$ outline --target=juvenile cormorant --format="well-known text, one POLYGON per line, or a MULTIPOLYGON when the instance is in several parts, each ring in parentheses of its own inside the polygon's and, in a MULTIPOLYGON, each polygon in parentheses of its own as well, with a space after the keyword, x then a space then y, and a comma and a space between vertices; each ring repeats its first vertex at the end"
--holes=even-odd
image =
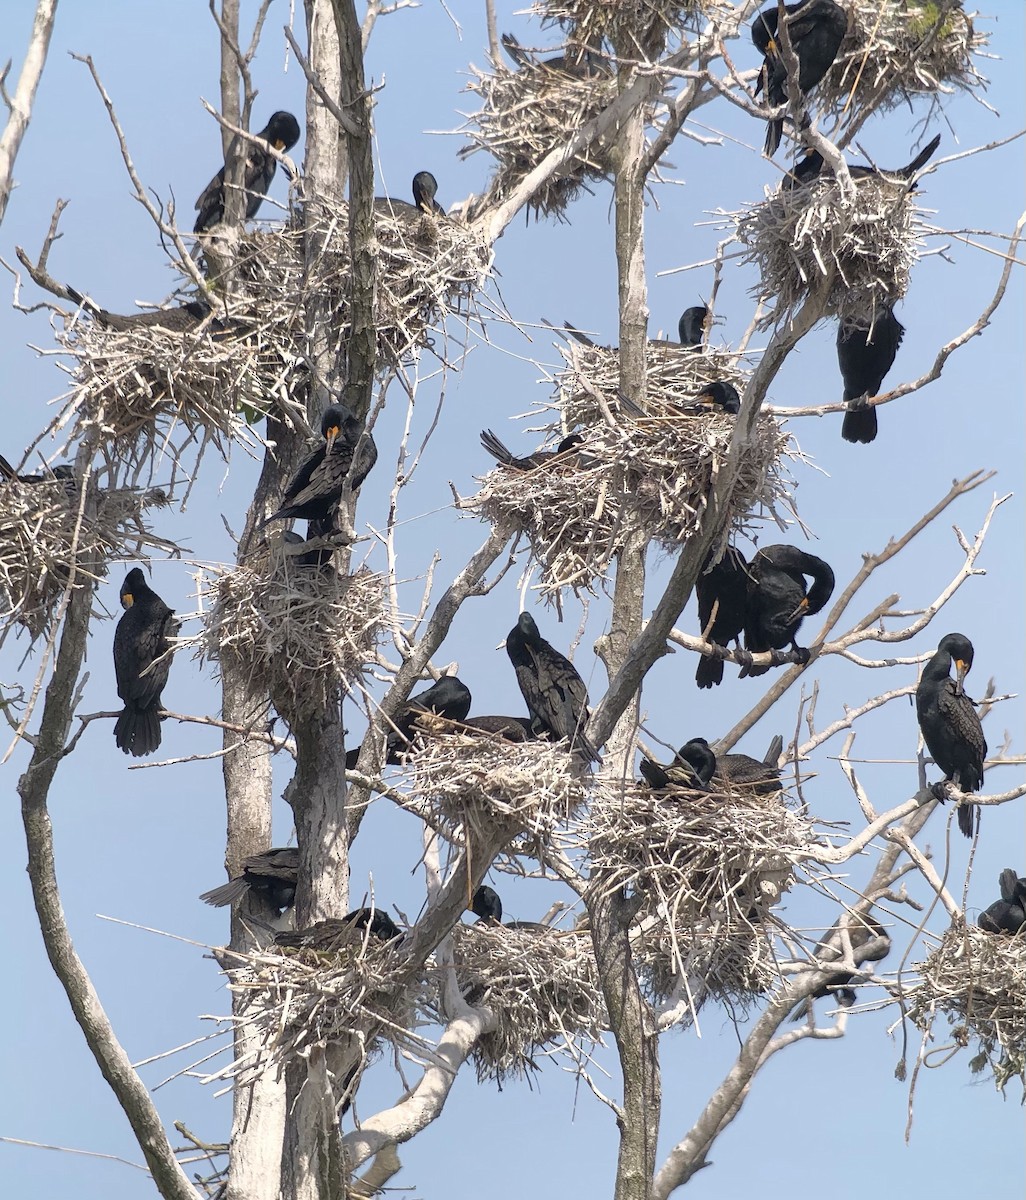
POLYGON ((1014 935, 1020 932, 1026 923, 1026 878, 1018 877, 1014 869, 1005 869, 1000 873, 999 884, 1001 899, 992 904, 979 915, 978 922, 979 927, 988 933, 1005 933, 1014 935))
MULTIPOLYGON (((243 187, 246 195, 246 219, 255 217, 273 179, 277 165, 275 157, 258 143, 247 140, 243 187)), ((224 187, 225 169, 223 165, 198 198, 195 207, 199 214, 193 229, 196 234, 202 234, 221 222, 224 216, 224 187)), ((256 136, 279 152, 289 151, 299 139, 301 130, 297 120, 290 112, 278 111, 273 114, 265 128, 256 136)))
POLYGON ((707 325, 710 314, 708 309, 705 305, 690 307, 684 311, 679 320, 678 327, 679 340, 682 348, 703 351, 707 325))
MULTIPOLYGON (((842 7, 830 0, 802 0, 784 7, 785 21, 790 44, 798 63, 798 89, 804 97, 822 80, 835 60, 847 31, 847 15, 842 7)), ((786 103, 788 99, 785 85, 788 75, 778 36, 779 7, 776 3, 758 13, 752 24, 752 41, 765 58, 755 90, 757 96, 764 88, 767 103, 775 107, 786 103)), ((773 156, 780 143, 783 127, 783 118, 769 120, 764 148, 766 156, 773 156)))
MULTIPOLYGON (((700 634, 708 640, 724 647, 732 640, 737 640, 744 629, 749 583, 748 564, 741 552, 732 547, 727 547, 719 562, 710 567, 708 558, 696 582, 695 590, 697 598, 700 634)), ((722 682, 724 663, 722 659, 702 656, 697 666, 695 678, 699 688, 709 688, 722 682)))
MULTIPOLYGON (((749 591, 745 627, 746 650, 754 653, 784 648, 789 645, 797 652, 801 651, 795 638, 804 617, 819 612, 829 600, 835 584, 833 571, 825 561, 792 546, 773 545, 757 551, 750 564, 752 584, 749 591), (813 578, 813 586, 807 590, 805 576, 813 578)), ((766 672, 769 667, 747 666, 742 668, 740 675, 758 676, 766 672)))
POLYGON ((842 438, 848 442, 868 444, 876 438, 878 430, 877 408, 856 402, 876 396, 879 392, 884 378, 893 364, 905 330, 893 314, 893 308, 887 307, 879 314, 871 330, 839 323, 836 343, 838 360, 844 386, 844 402, 852 406, 845 412, 842 424, 842 438))
POLYGON ((584 438, 577 434, 571 434, 561 440, 555 451, 539 450, 522 457, 515 456, 491 430, 483 430, 480 435, 480 440, 483 447, 501 466, 509 467, 520 472, 526 472, 547 466, 566 455, 577 446, 583 444, 584 438))
POLYGON ((207 904, 218 907, 228 906, 241 899, 251 891, 261 896, 280 912, 290 907, 294 903, 299 867, 299 850, 294 847, 280 847, 271 849, 251 856, 244 860, 241 874, 227 883, 202 894, 199 898, 207 904))
POLYGON ((353 946, 363 940, 364 931, 369 930, 370 938, 385 943, 401 936, 402 932, 383 910, 364 907, 351 912, 341 919, 328 918, 302 930, 280 932, 275 937, 275 944, 287 948, 303 948, 325 953, 334 953, 353 946))
POLYGON ((524 611, 506 638, 506 651, 515 670, 520 689, 540 733, 548 733, 555 739, 570 739, 573 747, 586 761, 598 762, 598 752, 582 731, 589 717, 587 689, 580 675, 571 663, 541 636, 536 623, 530 613, 524 611))
POLYGON ((700 409, 713 409, 718 408, 731 415, 735 415, 740 412, 741 403, 739 394, 734 386, 727 381, 717 380, 706 385, 691 399, 690 403, 695 405, 700 409))
POLYGON ((413 178, 412 185, 413 203, 388 197, 374 197, 374 210, 379 214, 398 216, 422 212, 445 215, 445 209, 435 200, 438 184, 433 174, 427 171, 420 171, 413 178))
POLYGON ((708 790, 717 768, 717 760, 705 738, 694 738, 681 747, 675 754, 673 763, 664 766, 646 758, 642 759, 640 765, 641 774, 653 790, 662 790, 670 786, 695 790, 708 790))
MULTIPOLYGON (((964 793, 978 792, 982 788, 987 745, 973 701, 964 693, 963 682, 973 663, 974 649, 968 638, 958 633, 949 633, 940 640, 936 652, 925 666, 916 694, 916 706, 919 725, 929 753, 948 781, 964 793), (955 680, 949 676, 953 664, 956 671, 955 680)), ((959 830, 969 839, 973 834, 973 806, 960 803, 957 812, 959 830)))
POLYGON ((127 575, 120 591, 121 602, 126 611, 119 621, 114 635, 113 652, 118 694, 125 706, 115 725, 116 745, 125 753, 139 758, 155 752, 161 744, 160 718, 161 692, 167 682, 170 666, 170 656, 154 666, 154 662, 169 650, 169 638, 176 636, 179 626, 173 612, 149 586, 141 569, 133 568, 127 575))
MULTIPOLYGON (((399 765, 415 734, 417 715, 430 712, 452 721, 462 722, 466 720, 472 703, 472 696, 469 688, 455 675, 446 675, 417 695, 410 697, 395 719, 395 724, 399 732, 389 731, 386 744, 386 764, 399 765)), ((348 751, 346 758, 346 769, 351 770, 355 769, 362 745, 348 751)))
POLYGON ((321 431, 326 440, 302 464, 283 495, 281 507, 267 518, 264 524, 280 519, 296 518, 322 522, 331 519, 337 510, 346 476, 350 474, 350 486, 353 493, 357 492, 377 460, 377 449, 372 436, 368 432, 363 440, 359 455, 354 464, 354 453, 363 433, 363 424, 346 405, 334 404, 326 409, 322 418, 321 431))

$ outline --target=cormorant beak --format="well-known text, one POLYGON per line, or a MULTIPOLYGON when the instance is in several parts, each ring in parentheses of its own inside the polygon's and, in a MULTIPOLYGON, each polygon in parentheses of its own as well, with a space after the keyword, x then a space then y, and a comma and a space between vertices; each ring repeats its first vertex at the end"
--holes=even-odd
POLYGON ((284 152, 286 148, 286 143, 280 139, 276 139, 273 145, 275 150, 279 152, 284 152))
POLYGON ((326 433, 326 452, 330 453, 333 445, 340 432, 340 427, 336 425, 329 428, 326 433))
POLYGON ((956 669, 955 694, 959 696, 963 694, 964 688, 964 679, 971 666, 962 659, 956 659, 954 664, 956 669))
POLYGON ((134 598, 132 593, 123 593, 121 596, 122 607, 127 610, 134 604, 134 598))
POLYGON ((809 606, 809 602, 807 596, 802 599, 789 616, 789 621, 804 616, 809 606))

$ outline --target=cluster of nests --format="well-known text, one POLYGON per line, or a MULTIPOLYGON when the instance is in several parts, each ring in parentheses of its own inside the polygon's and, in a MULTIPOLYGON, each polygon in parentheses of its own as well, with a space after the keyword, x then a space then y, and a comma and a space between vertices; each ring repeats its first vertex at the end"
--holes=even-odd
POLYGON ((969 926, 953 925, 923 963, 918 964, 920 983, 908 993, 908 1016, 929 1037, 933 1036, 935 1019, 945 1017, 958 1044, 968 1047, 975 1039, 976 1051, 970 1065, 975 1073, 990 1068, 1000 1089, 1017 1076, 1026 1086, 1026 1010, 1022 999, 1026 989, 1026 935, 1002 936, 969 926))
MULTIPOLYGON (((568 348, 568 368, 557 376, 557 404, 565 424, 584 440, 575 449, 526 472, 502 466, 486 475, 472 504, 490 522, 524 530, 541 570, 540 581, 544 591, 592 591, 605 577, 616 552, 639 532, 674 551, 699 529, 713 483, 725 462, 734 430, 735 416, 723 408, 697 399, 709 385, 721 382, 743 392, 746 380, 735 354, 711 350, 701 353, 670 344, 650 342, 647 353, 646 401, 643 413, 618 400, 619 362, 616 350, 597 346, 568 348)), ((789 490, 784 466, 791 440, 774 418, 761 413, 738 455, 739 472, 728 500, 734 533, 742 533, 753 511, 772 515, 789 490)))

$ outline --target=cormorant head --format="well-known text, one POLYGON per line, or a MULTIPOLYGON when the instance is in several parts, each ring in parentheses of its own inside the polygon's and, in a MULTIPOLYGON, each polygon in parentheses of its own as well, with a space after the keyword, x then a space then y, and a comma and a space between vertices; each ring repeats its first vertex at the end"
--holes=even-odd
POLYGON ((999 876, 999 884, 1001 899, 1007 902, 1011 902, 1017 899, 1019 880, 1017 874, 1014 869, 1003 869, 999 876))
POLYGON ((718 380, 710 383, 703 388, 694 399, 697 404, 705 406, 718 407, 728 414, 736 415, 740 410, 741 404, 740 397, 735 387, 727 381, 718 380))
POLYGON ((503 910, 501 900, 496 891, 487 885, 482 885, 477 888, 473 896, 470 909, 482 922, 498 924, 501 920, 503 910))
POLYGON ((972 666, 974 655, 974 647, 968 638, 958 633, 951 633, 944 636, 938 644, 938 650, 949 654, 954 665, 956 674, 955 683, 955 694, 960 696, 963 692, 964 679, 972 666))
POLYGON ((529 612, 524 611, 519 615, 517 623, 517 627, 526 640, 530 643, 537 644, 541 637, 540 632, 534 619, 529 612))
POLYGON ((290 149, 298 142, 301 132, 299 124, 294 115, 285 111, 278 111, 273 114, 264 130, 259 135, 279 152, 284 152, 290 149))
POLYGON ((322 416, 321 431, 327 442, 327 448, 329 453, 338 435, 342 433, 343 428, 348 427, 355 421, 352 413, 344 406, 335 404, 328 407, 322 416))
POLYGON ((563 454, 569 451, 575 447, 584 443, 584 438, 578 434, 571 434, 561 440, 557 447, 556 454, 563 454))
POLYGON ((676 754, 677 759, 691 768, 699 782, 703 785, 708 785, 716 769, 716 758, 710 748, 707 740, 703 738, 693 738, 679 749, 676 754))
POLYGON ((137 598, 144 592, 148 590, 148 585, 141 568, 133 568, 127 575, 120 591, 120 599, 123 608, 127 610, 135 603, 137 598))
POLYGON ((425 212, 433 212, 442 211, 435 199, 438 184, 434 176, 429 171, 420 171, 413 177, 412 188, 415 206, 425 212))
POLYGON ((708 308, 704 306, 695 306, 687 308, 680 318, 678 326, 679 340, 683 346, 697 347, 702 344, 706 330, 706 324, 710 316, 708 308))

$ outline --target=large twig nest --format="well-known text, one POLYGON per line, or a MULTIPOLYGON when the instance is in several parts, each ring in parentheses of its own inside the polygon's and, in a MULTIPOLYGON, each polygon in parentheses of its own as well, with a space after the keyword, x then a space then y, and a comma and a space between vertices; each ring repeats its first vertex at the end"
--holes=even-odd
POLYGON ((764 328, 786 322, 823 279, 830 278, 826 312, 849 324, 867 328, 881 310, 902 298, 908 289, 910 271, 920 257, 926 232, 920 209, 905 183, 875 175, 855 179, 854 198, 845 200, 836 181, 828 175, 791 189, 782 188, 763 202, 734 215, 738 239, 746 248, 744 259, 757 267, 760 279, 752 294, 772 307, 762 323, 764 328))
POLYGON ((458 984, 471 1003, 490 1007, 497 1026, 480 1039, 473 1053, 479 1080, 491 1078, 500 1083, 506 1078, 519 1077, 538 1067, 536 1055, 564 1049, 577 1061, 590 1053, 584 1043, 597 1043, 608 1022, 589 935, 582 933, 541 929, 521 929, 479 923, 469 926, 458 925, 453 932, 453 950, 458 984))
POLYGON ((532 11, 545 23, 556 23, 566 30, 570 38, 582 45, 598 45, 601 40, 622 45, 628 37, 635 43, 638 58, 642 58, 650 47, 662 45, 667 36, 673 34, 705 8, 712 7, 708 0, 535 0, 532 11))
POLYGON ((164 506, 169 502, 163 490, 114 489, 93 491, 85 495, 73 480, 56 480, 34 483, 0 482, 0 602, 4 609, 0 642, 13 625, 25 628, 33 640, 50 631, 57 606, 76 567, 75 587, 92 584, 111 558, 139 559, 151 548, 167 552, 173 544, 157 537, 148 527, 143 516, 145 509, 164 506))
POLYGON ((289 547, 277 542, 263 555, 240 567, 219 571, 208 581, 204 594, 210 606, 204 617, 204 629, 197 639, 200 655, 221 663, 229 655, 260 687, 266 687, 278 712, 288 720, 307 712, 322 712, 340 688, 358 675, 371 656, 385 620, 381 577, 365 569, 345 577, 330 567, 298 566, 296 557, 287 553, 289 547))
POLYGON ((975 1073, 989 1066, 1000 1089, 1016 1076, 1026 1084, 1026 939, 1024 934, 1013 936, 989 933, 974 927, 951 926, 939 944, 919 966, 921 982, 907 994, 909 1018, 927 1034, 932 1034, 936 1017, 943 1015, 951 1026, 955 1040, 965 1047, 975 1038, 977 1052, 970 1065, 975 1073))

